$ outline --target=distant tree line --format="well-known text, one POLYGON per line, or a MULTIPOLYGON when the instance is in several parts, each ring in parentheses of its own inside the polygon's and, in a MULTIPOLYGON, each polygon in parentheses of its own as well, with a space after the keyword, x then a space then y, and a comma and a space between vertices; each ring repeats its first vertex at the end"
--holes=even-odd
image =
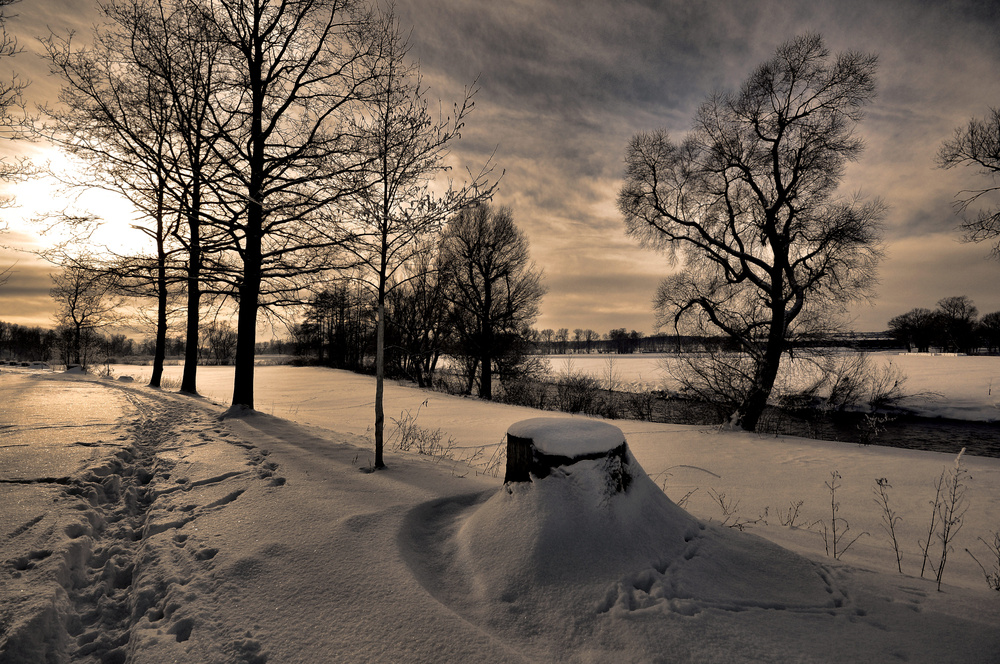
MULTIPOLYGON (((72 329, 62 326, 52 329, 35 326, 26 326, 0 321, 0 360, 41 361, 58 364, 74 364, 78 356, 87 364, 149 362, 156 351, 156 339, 147 337, 137 340, 122 333, 104 333, 92 328, 84 328, 76 335, 72 329)), ((202 363, 228 364, 235 357, 235 329, 224 323, 214 322, 205 326, 203 337, 196 353, 202 363)), ((289 355, 295 350, 292 340, 273 339, 265 342, 257 342, 257 354, 272 354, 289 355)), ((167 337, 165 347, 167 357, 179 360, 184 357, 186 348, 184 337, 167 337)))
POLYGON ((980 352, 993 353, 1000 352, 1000 312, 993 312, 980 317, 977 308, 968 296, 954 296, 941 299, 935 309, 915 308, 888 321, 890 333, 910 351, 927 352, 934 348, 943 352, 974 353, 980 352))
POLYGON ((642 332, 634 330, 628 331, 624 328, 616 328, 603 335, 592 329, 574 329, 571 334, 568 328, 546 329, 531 332, 531 339, 537 351, 547 354, 586 353, 605 353, 632 354, 642 350, 642 342, 645 336, 642 332))

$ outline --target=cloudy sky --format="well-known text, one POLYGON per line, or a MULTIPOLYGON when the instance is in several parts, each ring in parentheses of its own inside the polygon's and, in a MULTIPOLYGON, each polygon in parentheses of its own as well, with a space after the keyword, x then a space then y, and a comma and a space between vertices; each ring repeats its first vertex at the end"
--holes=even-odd
MULTIPOLYGON (((457 166, 478 169, 495 149, 495 162, 504 172, 497 202, 512 206, 516 222, 528 235, 534 260, 544 271, 548 289, 537 328, 593 328, 603 333, 618 326, 653 333, 652 298, 659 280, 670 272, 663 258, 626 237, 615 204, 627 141, 637 132, 663 127, 678 138, 686 132, 699 105, 714 91, 733 89, 781 43, 806 32, 819 32, 832 51, 861 50, 879 54, 878 94, 859 130, 868 148, 846 173, 842 190, 881 197, 890 208, 886 223, 887 257, 880 270, 880 286, 874 302, 851 310, 853 330, 883 330, 889 318, 918 306, 931 308, 943 297, 968 294, 983 313, 1000 310, 1000 263, 988 260, 989 246, 961 244, 952 204, 958 191, 983 182, 970 170, 941 171, 933 162, 940 144, 972 116, 981 117, 1000 102, 1000 5, 990 0, 935 1, 709 0, 396 0, 397 13, 412 30, 410 42, 432 96, 448 105, 478 78, 476 107, 452 156, 457 166)), ((0 320, 49 325, 53 307, 48 296, 50 267, 8 249, 0 252, 0 269, 16 260, 13 276, 0 289, 0 320)), ((85 33, 96 15, 90 0, 25 0, 13 8, 18 15, 7 24, 30 50, 36 49, 34 36, 74 27, 85 33)), ((20 190, 21 208, 1 211, 10 226, 0 243, 24 248, 42 243, 18 219, 49 204, 52 195, 38 185, 20 190)), ((31 101, 53 99, 59 88, 38 58, 27 52, 7 64, 32 78, 31 101)))

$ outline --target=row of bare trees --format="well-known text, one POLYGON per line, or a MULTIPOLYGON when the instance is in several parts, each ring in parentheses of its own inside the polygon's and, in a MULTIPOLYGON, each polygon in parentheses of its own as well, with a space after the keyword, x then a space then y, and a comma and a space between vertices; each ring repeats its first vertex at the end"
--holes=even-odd
POLYGON ((643 333, 635 330, 628 331, 624 328, 616 328, 603 335, 592 329, 575 328, 572 332, 567 328, 560 328, 555 330, 547 328, 533 334, 533 340, 543 352, 555 354, 564 354, 570 351, 589 353, 595 350, 602 352, 612 352, 620 354, 630 354, 636 352, 643 337, 643 333))
MULTIPOLYGON (((78 361, 86 367, 98 362, 113 363, 121 362, 128 363, 135 360, 147 361, 155 352, 155 338, 135 339, 126 334, 96 327, 82 327, 78 329, 70 325, 61 325, 55 329, 21 325, 0 321, 0 360, 21 362, 28 361, 54 361, 68 365, 78 361)), ((236 333, 232 326, 220 321, 213 321, 203 327, 198 353, 202 363, 228 364, 234 358, 236 333)), ((258 352, 285 354, 291 352, 292 343, 275 339, 258 343, 258 352)), ((167 342, 167 356, 183 356, 185 352, 184 337, 168 337, 167 342)))
MULTIPOLYGON (((152 384, 159 384, 171 296, 185 298, 187 353, 181 390, 196 393, 197 340, 205 298, 229 298, 237 312, 237 340, 232 412, 253 407, 254 345, 260 314, 302 301, 309 286, 349 271, 378 294, 380 328, 389 291, 411 279, 412 259, 424 239, 438 232, 448 216, 493 194, 489 164, 462 186, 435 181, 447 168, 445 160, 473 106, 474 88, 469 88, 451 114, 431 115, 417 68, 407 60, 407 44, 391 12, 374 9, 359 0, 113 0, 102 5, 104 22, 82 46, 74 35, 50 35, 43 41, 51 69, 64 81, 58 104, 43 108, 46 121, 38 133, 78 159, 83 168, 63 178, 69 187, 102 187, 122 195, 141 213, 135 224, 149 239, 152 250, 141 255, 105 255, 84 260, 62 249, 61 262, 69 268, 86 267, 114 280, 118 292, 157 300, 157 344, 152 384)), ((60 220, 86 230, 102 220, 94 216, 62 214, 60 220)), ((381 438, 380 415, 376 414, 376 438, 381 438)))
POLYGON ((897 340, 912 351, 927 352, 933 347, 939 348, 944 352, 972 353, 982 348, 991 353, 1000 350, 1000 312, 992 312, 979 317, 978 309, 968 296, 954 296, 941 299, 934 310, 917 307, 888 321, 889 329, 897 340))
POLYGON ((456 363, 465 380, 464 392, 471 393, 477 382, 479 397, 492 400, 494 376, 506 377, 518 372, 526 358, 531 330, 544 289, 541 271, 531 262, 526 238, 513 222, 511 209, 482 204, 462 210, 446 225, 436 244, 425 244, 412 259, 416 264, 405 283, 390 282, 384 302, 379 303, 376 292, 340 283, 316 297, 310 305, 305 321, 295 331, 301 350, 315 352, 320 362, 352 370, 367 370, 369 357, 381 358, 382 369, 413 380, 421 386, 429 386, 441 355, 446 354, 456 363), (377 335, 373 329, 382 320, 387 322, 377 335), (377 338, 385 339, 378 349, 377 338))
MULTIPOLYGON (((460 227, 479 216, 511 215, 482 205, 495 191, 490 161, 460 185, 437 177, 449 170, 447 156, 474 105, 475 86, 469 87, 450 113, 431 113, 418 69, 407 57, 408 45, 392 12, 355 0, 110 0, 101 6, 104 21, 82 45, 75 35, 49 35, 43 42, 51 69, 63 82, 59 103, 42 108, 46 120, 37 133, 77 159, 80 169, 60 177, 73 189, 101 187, 126 197, 139 213, 134 225, 149 238, 149 252, 82 256, 64 247, 52 251, 67 273, 93 274, 114 286, 114 293, 156 301, 157 346, 151 385, 159 386, 172 301, 183 297, 187 347, 181 390, 195 394, 198 340, 205 303, 231 302, 236 311, 237 333, 231 414, 253 408, 255 338, 262 313, 279 315, 283 307, 300 304, 332 280, 348 277, 369 288, 375 297, 377 326, 375 431, 377 468, 382 466, 384 349, 386 308, 390 298, 432 268, 444 272, 450 265, 421 263, 421 254, 453 217, 447 237, 461 238, 460 227)), ((97 215, 62 212, 56 219, 84 236, 102 221, 97 215)), ((494 251, 528 252, 522 235, 497 236, 494 251)), ((509 274, 493 275, 486 265, 486 293, 509 274)))

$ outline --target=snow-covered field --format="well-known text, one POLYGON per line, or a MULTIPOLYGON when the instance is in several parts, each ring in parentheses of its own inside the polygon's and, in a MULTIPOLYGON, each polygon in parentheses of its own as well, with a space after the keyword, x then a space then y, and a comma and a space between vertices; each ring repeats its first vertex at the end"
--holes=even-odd
MULTIPOLYGON (((837 661, 1000 662, 1000 593, 990 590, 966 547, 989 565, 985 544, 1000 527, 1000 459, 962 457, 967 510, 944 569, 942 591, 919 571, 937 479, 955 467, 955 455, 723 432, 709 428, 617 421, 641 471, 626 494, 602 495, 589 465, 508 491, 491 472, 507 427, 538 412, 389 384, 385 402, 389 418, 415 420, 427 438, 436 431, 451 460, 389 449, 385 472, 368 473, 374 382, 367 377, 321 368, 258 367, 256 408, 267 415, 219 421, 231 391, 232 368, 214 367, 199 370, 200 399, 129 383, 26 371, 0 372, 0 662, 69 661, 132 662, 538 661, 789 662, 837 661), (904 572, 900 575, 873 491, 879 478, 887 479, 904 572), (836 502, 840 549, 861 536, 838 560, 827 554, 822 530, 830 524, 836 502), (838 473, 836 496, 826 487, 838 473)), ((926 406, 967 414, 997 408, 988 381, 1000 374, 999 364, 947 365, 967 358, 920 358, 929 378, 912 371, 908 388, 938 393, 926 406)), ((932 538, 931 561, 940 557, 941 544, 932 538)), ((398 441, 398 426, 388 420, 389 439, 398 441)), ((117 372, 143 376, 143 369, 120 367, 117 372)))

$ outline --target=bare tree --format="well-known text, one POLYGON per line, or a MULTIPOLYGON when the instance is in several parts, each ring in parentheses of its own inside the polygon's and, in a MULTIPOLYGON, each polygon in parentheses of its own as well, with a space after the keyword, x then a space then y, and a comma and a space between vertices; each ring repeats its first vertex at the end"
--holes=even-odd
POLYGON ((941 167, 970 166, 992 183, 988 186, 960 191, 955 206, 963 220, 962 225, 966 241, 975 242, 997 240, 991 252, 994 259, 1000 260, 1000 205, 996 204, 995 195, 1000 189, 997 179, 1000 174, 1000 109, 992 108, 988 117, 983 119, 971 118, 967 125, 956 129, 952 138, 944 143, 938 152, 938 162, 941 167), (980 203, 985 203, 983 207, 973 212, 970 208, 980 203))
POLYGON ((774 57, 757 68, 737 93, 715 94, 697 111, 692 132, 677 144, 663 130, 634 136, 626 153, 626 181, 617 199, 628 233, 645 245, 664 251, 671 263, 683 268, 661 284, 657 300, 661 323, 690 323, 702 329, 713 329, 733 339, 751 364, 741 400, 728 419, 732 427, 754 430, 773 387, 782 356, 795 329, 821 312, 863 297, 870 291, 881 252, 882 203, 838 198, 835 194, 847 162, 857 157, 864 146, 853 130, 875 93, 876 56, 848 51, 832 60, 819 35, 806 35, 779 46, 774 57))
POLYGON ((927 352, 934 339, 937 332, 937 319, 933 312, 925 308, 915 308, 908 312, 892 318, 888 322, 889 329, 898 340, 906 344, 909 351, 915 349, 919 352, 927 352))
POLYGON ((69 335, 68 358, 78 364, 85 364, 87 360, 84 350, 84 342, 87 334, 122 321, 123 298, 116 294, 116 285, 114 276, 105 271, 93 267, 87 257, 79 257, 65 266, 62 272, 51 275, 54 285, 50 292, 57 305, 56 321, 69 335))
POLYGON ((392 290, 421 275, 412 271, 431 268, 430 261, 414 261, 418 254, 426 251, 428 238, 439 231, 445 220, 459 209, 489 196, 494 188, 485 185, 485 169, 472 183, 460 188, 449 187, 443 195, 434 195, 430 189, 435 176, 447 170, 445 160, 473 105, 474 88, 467 89, 464 98, 454 105, 454 115, 435 118, 430 113, 417 67, 407 62, 408 46, 400 32, 392 12, 379 16, 377 32, 384 40, 379 53, 379 76, 372 81, 370 97, 357 121, 357 134, 362 137, 361 149, 367 153, 366 167, 357 172, 357 179, 350 188, 356 193, 347 198, 350 234, 345 247, 358 259, 360 279, 373 291, 376 304, 376 384, 374 410, 375 469, 383 469, 384 411, 383 403, 385 367, 386 299, 392 290))
POLYGON ((554 339, 558 349, 557 353, 565 354, 567 350, 569 336, 569 332, 568 328, 559 328, 555 333, 554 339))
POLYGON ((390 329, 387 333, 387 344, 391 343, 398 357, 397 366, 403 375, 417 382, 420 387, 430 387, 437 363, 450 336, 451 329, 448 318, 448 303, 442 290, 438 272, 434 267, 438 261, 435 247, 426 245, 413 259, 414 265, 407 269, 407 274, 414 275, 404 283, 394 288, 388 293, 386 321, 390 329))
POLYGON ((441 244, 441 269, 446 295, 459 314, 468 324, 465 334, 465 343, 470 355, 478 358, 480 375, 480 398, 492 400, 492 383, 493 363, 504 336, 525 334, 537 315, 539 303, 546 290, 541 282, 541 273, 530 260, 528 241, 514 223, 510 207, 496 207, 483 203, 461 211, 445 228, 441 244))
MULTIPOLYGON (((29 133, 30 123, 23 98, 23 92, 29 83, 13 72, 8 81, 0 81, 0 138, 9 141, 23 138, 29 133)), ((23 49, 15 37, 7 32, 6 25, 11 16, 5 12, 7 8, 20 0, 0 0, 0 58, 11 58, 21 53, 23 49)), ((0 181, 11 181, 27 175, 30 171, 28 160, 22 159, 11 161, 0 157, 0 181)), ((0 207, 4 207, 12 202, 8 199, 0 199, 0 207)), ((0 280, 6 275, 8 270, 2 270, 0 274, 0 280)), ((5 227, 0 220, 0 231, 5 227)))
POLYGON ((971 352, 978 343, 976 332, 978 315, 978 310, 969 297, 964 295, 944 298, 940 300, 936 311, 937 325, 941 344, 945 351, 953 350, 957 352, 971 352))
POLYGON ((552 346, 555 335, 555 331, 549 328, 545 328, 540 333, 540 338, 545 344, 547 354, 553 352, 552 346))
MULTIPOLYGON (((156 338, 157 342, 150 386, 159 387, 165 351, 167 286, 168 280, 167 264, 171 253, 166 246, 171 226, 165 201, 167 170, 166 147, 171 111, 162 92, 147 85, 137 85, 137 78, 127 82, 122 78, 121 55, 107 49, 107 34, 98 41, 98 51, 73 51, 69 38, 59 39, 53 35, 43 41, 53 72, 64 79, 59 109, 45 108, 50 122, 39 131, 52 143, 78 158, 80 166, 72 178, 55 174, 65 185, 82 190, 97 187, 121 194, 132 203, 149 224, 137 223, 133 226, 152 238, 156 247, 156 258, 119 256, 111 260, 123 269, 121 285, 127 284, 134 293, 152 296, 158 303, 156 338)), ((57 224, 74 227, 86 236, 91 231, 87 227, 102 222, 92 215, 71 215, 64 212, 57 216, 57 224)), ((80 241, 75 238, 68 244, 75 245, 80 241)))
POLYGON ((979 323, 979 334, 986 348, 988 353, 994 353, 1000 350, 1000 311, 983 315, 979 323))
POLYGON ((354 122, 381 71, 379 27, 361 0, 185 0, 202 18, 222 45, 219 58, 229 85, 211 96, 209 108, 222 143, 215 151, 225 164, 225 176, 219 180, 229 215, 220 220, 230 239, 233 258, 231 281, 238 304, 238 336, 231 413, 253 408, 256 328, 261 307, 299 304, 303 278, 330 270, 330 250, 345 240, 337 231, 331 208, 349 194, 354 174, 367 164, 361 138, 353 132, 354 122))
POLYGON ((231 325, 223 321, 215 320, 204 326, 204 337, 206 344, 206 350, 214 361, 219 364, 226 363, 232 359, 234 354, 238 335, 231 325))

